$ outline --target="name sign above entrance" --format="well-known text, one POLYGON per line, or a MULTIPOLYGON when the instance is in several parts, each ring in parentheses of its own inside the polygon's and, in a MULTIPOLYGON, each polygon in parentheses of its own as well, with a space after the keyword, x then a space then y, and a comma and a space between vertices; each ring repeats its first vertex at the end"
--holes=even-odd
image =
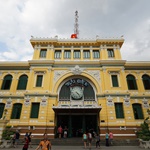
POLYGON ((85 86, 85 87, 89 85, 89 83, 88 82, 84 80, 79 78, 74 78, 76 79, 72 79, 66 82, 65 85, 69 87, 71 86, 71 87, 76 85, 85 86))

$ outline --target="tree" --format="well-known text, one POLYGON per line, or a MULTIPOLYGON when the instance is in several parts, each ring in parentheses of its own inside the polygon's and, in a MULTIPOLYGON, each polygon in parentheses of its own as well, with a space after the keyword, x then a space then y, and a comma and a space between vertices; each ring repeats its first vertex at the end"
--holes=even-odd
POLYGON ((11 126, 6 126, 4 130, 3 129, 2 138, 4 140, 9 140, 13 137, 10 136, 13 135, 15 132, 11 130, 11 126))
POLYGON ((150 118, 148 116, 148 119, 147 117, 141 125, 141 131, 140 129, 137 133, 137 136, 138 138, 143 140, 144 141, 149 141, 150 139, 150 132, 149 128, 148 123, 145 122, 150 118))

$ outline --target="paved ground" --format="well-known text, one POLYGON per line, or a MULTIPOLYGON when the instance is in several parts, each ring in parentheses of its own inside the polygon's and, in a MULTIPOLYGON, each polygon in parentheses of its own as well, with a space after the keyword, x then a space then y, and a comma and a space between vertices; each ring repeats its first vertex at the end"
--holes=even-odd
MULTIPOLYGON (((141 148, 137 146, 113 146, 105 147, 107 146, 103 146, 99 148, 97 148, 97 149, 106 150, 141 150, 141 148)), ((82 146, 52 146, 52 150, 84 150, 84 147, 82 146)), ((2 149, 3 150, 22 150, 22 146, 20 145, 16 148, 6 148, 8 149, 4 148, 0 148, 0 150, 2 149)), ((29 148, 28 150, 36 150, 34 149, 38 146, 34 145, 33 148, 29 148)), ((96 150, 96 148, 93 146, 92 146, 91 150, 96 150)), ((89 150, 88 146, 86 149, 87 150, 89 150)))

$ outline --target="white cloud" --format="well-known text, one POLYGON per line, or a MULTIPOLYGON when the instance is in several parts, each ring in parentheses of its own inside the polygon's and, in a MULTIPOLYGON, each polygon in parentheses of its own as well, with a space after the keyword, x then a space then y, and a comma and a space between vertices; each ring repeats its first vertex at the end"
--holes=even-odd
POLYGON ((0 33, 0 60, 26 60, 32 59, 33 49, 30 44, 30 38, 32 34, 35 37, 53 37, 56 35, 61 38, 69 38, 74 30, 74 13, 77 9, 79 12, 79 22, 80 38, 94 38, 97 34, 101 37, 118 37, 123 34, 125 38, 125 42, 121 50, 122 55, 123 59, 132 60, 149 60, 150 54, 149 55, 150 37, 150 23, 149 10, 150 0, 145 0, 144 3, 140 0, 136 0, 136 2, 129 0, 124 1, 116 0, 76 0, 35 0, 6 0, 4 1, 0 1, 0 11, 1 9, 0 18, 1 21, 0 26, 1 35, 0 33))
POLYGON ((150 47, 150 19, 149 19, 147 20, 146 20, 138 24, 139 25, 135 27, 137 28, 134 28, 132 32, 131 31, 132 34, 125 43, 123 47, 122 51, 125 51, 122 53, 122 57, 123 55, 125 59, 130 60, 146 60, 148 61, 150 57, 149 49, 150 47))

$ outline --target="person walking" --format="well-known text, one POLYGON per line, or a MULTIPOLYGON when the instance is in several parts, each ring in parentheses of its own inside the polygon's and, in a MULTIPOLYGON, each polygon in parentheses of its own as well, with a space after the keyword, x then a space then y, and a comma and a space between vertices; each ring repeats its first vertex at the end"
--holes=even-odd
POLYGON ((25 136, 24 146, 23 146, 22 150, 28 150, 29 145, 29 141, 28 136, 25 136))
POLYGON ((100 135, 98 134, 96 134, 96 148, 99 147, 100 149, 100 135))
POLYGON ((62 136, 63 130, 61 126, 59 126, 57 131, 59 136, 60 139, 62 136))
POLYGON ((109 135, 106 131, 105 138, 106 142, 106 146, 109 146, 109 135))
POLYGON ((92 141, 92 135, 90 131, 88 133, 88 137, 89 149, 91 149, 92 143, 91 145, 92 141))
POLYGON ((52 146, 50 141, 46 138, 42 139, 44 140, 41 140, 38 146, 35 150, 38 150, 40 148, 42 150, 51 150, 52 146))
POLYGON ((16 130, 15 137, 15 146, 13 147, 17 147, 18 145, 19 140, 20 136, 19 130, 16 130))
POLYGON ((32 132, 31 131, 28 135, 29 145, 30 148, 32 148, 31 141, 31 136, 32 132))
POLYGON ((87 140, 87 136, 86 131, 83 135, 84 148, 86 149, 87 140))
POLYGON ((27 136, 28 138, 28 132, 26 132, 24 136, 24 140, 27 136))
POLYGON ((110 130, 109 135, 110 145, 113 145, 113 134, 110 130))

